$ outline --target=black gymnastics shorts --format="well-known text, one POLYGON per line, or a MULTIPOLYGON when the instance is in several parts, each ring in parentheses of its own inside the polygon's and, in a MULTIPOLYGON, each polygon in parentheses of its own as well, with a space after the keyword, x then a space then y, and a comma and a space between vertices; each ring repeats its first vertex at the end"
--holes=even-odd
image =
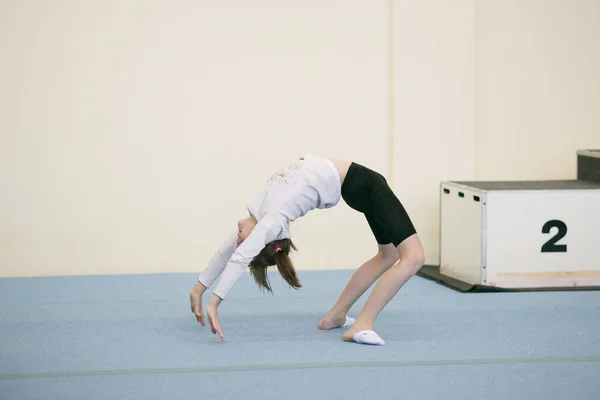
POLYGON ((368 168, 358 164, 352 163, 344 180, 341 190, 342 198, 351 208, 364 214, 378 244, 384 245, 392 243, 397 246, 407 238, 417 232, 405 209, 388 184, 385 178, 380 174, 368 168))

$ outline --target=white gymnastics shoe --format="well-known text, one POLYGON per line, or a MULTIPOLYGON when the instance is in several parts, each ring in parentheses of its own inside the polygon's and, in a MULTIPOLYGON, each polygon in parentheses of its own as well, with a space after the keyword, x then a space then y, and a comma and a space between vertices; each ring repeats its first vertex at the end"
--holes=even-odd
POLYGON ((353 340, 357 343, 361 344, 376 345, 384 345, 385 341, 375 332, 371 330, 361 330, 363 331, 356 332, 353 336, 353 340))

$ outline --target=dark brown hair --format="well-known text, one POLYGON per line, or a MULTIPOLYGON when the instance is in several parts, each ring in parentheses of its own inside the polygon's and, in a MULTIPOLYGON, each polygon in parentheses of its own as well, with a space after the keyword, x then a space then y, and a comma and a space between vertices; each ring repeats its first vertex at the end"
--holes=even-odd
POLYGON ((268 267, 276 265, 279 272, 285 281, 294 289, 299 289, 301 286, 289 254, 292 249, 297 250, 291 239, 283 239, 273 241, 267 244, 263 249, 252 261, 249 265, 250 272, 259 287, 272 293, 272 289, 268 277, 267 271, 268 267))

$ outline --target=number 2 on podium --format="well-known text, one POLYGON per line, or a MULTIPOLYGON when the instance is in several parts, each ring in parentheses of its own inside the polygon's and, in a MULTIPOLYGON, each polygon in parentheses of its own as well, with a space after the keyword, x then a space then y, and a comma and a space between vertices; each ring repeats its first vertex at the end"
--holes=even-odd
POLYGON ((559 220, 549 220, 543 225, 542 230, 542 234, 549 234, 552 228, 557 228, 558 232, 542 245, 541 250, 542 253, 558 253, 567 252, 567 244, 557 244, 557 242, 564 238, 567 232, 567 225, 563 221, 559 220))

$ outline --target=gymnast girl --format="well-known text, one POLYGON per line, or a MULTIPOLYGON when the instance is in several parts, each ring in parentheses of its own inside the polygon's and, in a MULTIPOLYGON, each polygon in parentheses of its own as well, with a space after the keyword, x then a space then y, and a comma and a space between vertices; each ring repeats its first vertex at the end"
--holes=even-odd
POLYGON ((333 207, 342 199, 353 209, 364 214, 378 244, 378 253, 359 267, 352 276, 337 301, 318 324, 319 329, 347 328, 342 337, 344 341, 373 345, 384 345, 384 341, 373 329, 377 316, 400 289, 424 265, 424 251, 414 226, 405 209, 382 175, 362 165, 349 161, 330 160, 326 158, 306 155, 274 174, 267 182, 261 194, 248 207, 249 217, 238 221, 238 230, 219 246, 206 268, 202 271, 190 293, 191 311, 202 326, 206 326, 205 315, 213 334, 218 334, 221 340, 225 341, 218 313, 218 307, 247 268, 260 288, 272 292, 267 273, 267 268, 274 265, 291 288, 299 289, 301 285, 290 257, 290 250, 297 250, 290 236, 290 223, 316 209, 325 209, 333 207), (347 316, 351 306, 377 281, 374 288, 356 319, 347 316), (206 306, 206 315, 203 314, 202 297, 220 275, 220 280, 206 306))

